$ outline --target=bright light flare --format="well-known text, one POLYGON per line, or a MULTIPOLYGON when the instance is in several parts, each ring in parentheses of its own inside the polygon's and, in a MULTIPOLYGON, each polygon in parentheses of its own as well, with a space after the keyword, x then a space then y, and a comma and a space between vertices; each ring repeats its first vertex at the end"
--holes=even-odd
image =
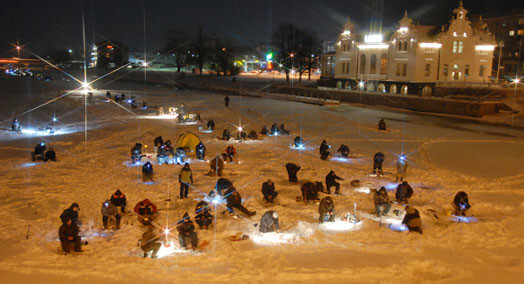
POLYGON ((58 118, 54 116, 52 119, 53 122, 57 122, 58 120, 58 118))
POLYGON ((441 48, 442 46, 442 44, 441 43, 431 42, 423 42, 418 45, 422 48, 441 48))
POLYGON ((494 51, 495 47, 495 45, 476 45, 475 48, 475 50, 480 51, 494 51))
POLYGON ((239 132, 240 132, 244 129, 240 126, 237 128, 239 132))
POLYGON ((347 221, 341 220, 336 220, 333 222, 325 222, 319 225, 319 228, 323 230, 334 231, 355 231, 360 229, 363 223, 363 221, 361 220, 355 223, 347 221))

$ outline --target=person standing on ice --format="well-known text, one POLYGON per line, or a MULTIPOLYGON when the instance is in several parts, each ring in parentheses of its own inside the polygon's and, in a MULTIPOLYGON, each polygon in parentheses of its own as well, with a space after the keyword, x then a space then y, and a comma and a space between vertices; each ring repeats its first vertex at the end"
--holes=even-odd
POLYGON ((185 163, 183 168, 181 170, 178 177, 180 184, 180 199, 187 198, 188 198, 188 194, 189 186, 193 184, 193 181, 192 172, 190 168, 189 163, 185 163))
POLYGON ((189 238, 191 242, 192 250, 196 250, 198 246, 198 238, 196 232, 194 232, 195 227, 193 223, 190 219, 190 215, 186 212, 183 217, 183 219, 178 222, 177 226, 177 230, 179 233, 179 239, 180 247, 183 249, 187 249, 186 238, 189 238))
POLYGON ((379 121, 378 126, 378 130, 381 131, 386 131, 386 124, 384 119, 382 117, 379 121))
POLYGON ((226 197, 227 204, 227 208, 231 213, 235 213, 234 209, 236 208, 237 209, 248 216, 252 216, 256 214, 256 211, 250 211, 243 206, 242 203, 242 199, 240 195, 236 189, 232 186, 228 188, 224 194, 225 199, 226 197))
POLYGON ((120 207, 120 211, 123 213, 125 213, 125 208, 127 204, 127 200, 125 194, 123 194, 120 190, 116 190, 114 194, 112 195, 110 199, 111 203, 115 205, 117 208, 120 207))
POLYGON ((330 196, 326 196, 328 197, 323 198, 320 203, 319 206, 319 222, 322 224, 327 218, 329 222, 334 222, 335 218, 334 213, 334 209, 335 207, 332 199, 330 196))
POLYGON ((266 125, 264 125, 260 133, 263 135, 268 135, 270 134, 268 129, 267 129, 266 125))
POLYGON ((225 149, 225 152, 231 163, 235 162, 234 161, 234 157, 236 156, 236 148, 235 150, 234 146, 230 145, 225 149))
POLYGON ((202 142, 199 142, 199 144, 197 144, 195 148, 196 154, 197 159, 202 160, 206 159, 205 158, 206 147, 205 146, 202 142))
POLYGON ((143 252, 143 257, 146 258, 148 257, 148 253, 152 251, 151 258, 156 258, 158 252, 161 247, 161 243, 159 238, 160 236, 155 233, 155 227, 151 225, 147 227, 146 232, 143 233, 140 243, 141 244, 141 248, 143 252))
POLYGON ((417 232, 421 234, 423 233, 422 228, 422 224, 419 212, 418 210, 410 206, 407 206, 405 210, 406 210, 406 213, 403 219, 402 224, 406 225, 407 229, 408 228, 409 232, 417 232))
POLYGON ((201 230, 203 230, 201 229, 207 230, 210 225, 212 224, 213 220, 213 216, 207 202, 203 201, 201 201, 196 205, 195 212, 195 220, 201 230))
POLYGON ((455 210, 455 215, 458 216, 466 216, 466 213, 471 207, 470 203, 469 205, 468 195, 467 193, 463 191, 459 191, 455 196, 452 204, 455 210))
POLYGON ((348 158, 348 156, 350 152, 350 150, 348 146, 344 144, 342 144, 337 151, 337 154, 341 156, 341 157, 348 158))
POLYGON ((323 140, 320 146, 319 150, 321 157, 319 157, 323 160, 326 160, 330 153, 329 151, 328 151, 331 146, 327 144, 326 140, 323 140))
POLYGON ((372 189, 373 195, 373 199, 376 211, 376 216, 378 217, 382 216, 386 216, 391 208, 391 204, 390 203, 388 194, 385 188, 386 187, 381 187, 378 192, 376 189, 372 189))
POLYGON ((152 182, 154 177, 153 168, 152 164, 148 161, 142 167, 142 181, 145 182, 152 182))
POLYGON ((33 152, 31 152, 32 161, 40 160, 44 160, 45 158, 46 143, 42 142, 36 145, 33 152))
POLYGON ((15 117, 12 122, 11 129, 13 131, 20 132, 21 130, 20 124, 17 118, 15 117))
POLYGON ((301 167, 295 164, 291 163, 287 163, 286 165, 286 169, 288 174, 288 178, 290 182, 296 182, 298 181, 297 176, 298 171, 302 168, 301 167))
POLYGON ((61 215, 60 218, 61 219, 63 224, 65 224, 67 219, 68 219, 72 220, 73 224, 77 225, 78 223, 78 211, 80 210, 79 207, 78 203, 74 202, 69 208, 64 210, 61 215))
POLYGON ((274 183, 273 182, 271 179, 268 179, 267 181, 262 184, 262 193, 264 197, 264 200, 268 203, 273 203, 277 196, 278 196, 278 192, 276 192, 274 183))
POLYGON ((231 136, 230 131, 228 129, 224 129, 223 132, 222 136, 222 140, 228 141, 229 139, 230 141, 231 136))
POLYGON ((377 174, 377 170, 378 171, 378 175, 383 175, 382 168, 383 163, 385 159, 384 153, 378 152, 374 155, 373 161, 374 159, 373 170, 373 174, 377 174))
POLYGON ((83 252, 81 248, 81 238, 79 235, 80 230, 77 225, 73 222, 71 218, 67 217, 63 220, 64 222, 59 229, 59 238, 61 242, 62 251, 67 254, 73 250, 76 252, 83 252))
POLYGON ((108 222, 110 218, 114 219, 115 223, 115 228, 116 230, 120 229, 120 225, 121 217, 116 206, 109 201, 111 200, 106 200, 102 205, 101 209, 103 225, 104 229, 108 229, 108 222))
POLYGON ((225 107, 229 107, 230 98, 226 95, 224 98, 225 107))
POLYGON ((402 183, 398 185, 396 191, 395 195, 397 202, 401 203, 402 204, 406 204, 410 201, 409 200, 413 194, 414 193, 412 188, 408 183, 407 181, 403 181, 402 183))
POLYGON ((335 186, 335 194, 340 194, 340 183, 339 183, 335 180, 343 180, 343 179, 336 175, 332 169, 325 178, 327 193, 327 194, 331 194, 331 187, 335 186))
POLYGON ((280 232, 279 223, 279 216, 277 212, 275 211, 269 211, 265 212, 260 221, 260 225, 259 230, 261 233, 276 232, 280 232))
POLYGON ((396 180, 394 181, 398 182, 400 179, 400 182, 402 182, 406 174, 408 165, 407 166, 406 157, 403 155, 401 155, 397 161, 396 164, 397 171, 396 180))

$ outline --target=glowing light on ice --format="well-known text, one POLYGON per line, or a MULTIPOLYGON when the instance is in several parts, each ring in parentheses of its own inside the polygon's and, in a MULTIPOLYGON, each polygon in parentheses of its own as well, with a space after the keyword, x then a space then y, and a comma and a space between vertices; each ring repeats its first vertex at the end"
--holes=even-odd
POLYGON ((281 233, 271 232, 267 233, 255 232, 251 235, 251 239, 256 243, 262 245, 273 245, 291 243, 299 243, 300 241, 300 237, 295 234, 291 233, 281 233))
POLYGON ((355 188, 355 192, 363 193, 368 194, 370 193, 370 188, 367 186, 363 186, 355 188))
POLYGON ((39 164, 40 163, 33 162, 31 163, 24 163, 19 166, 21 168, 25 168, 34 166, 39 164))
POLYGON ((67 132, 62 130, 48 129, 40 129, 24 128, 20 131, 24 134, 38 136, 42 136, 61 135, 69 133, 67 132))
POLYGON ((387 183, 389 184, 385 185, 385 188, 388 190, 394 190, 396 189, 398 185, 394 183, 387 183))
POLYGON ((355 223, 353 222, 344 221, 340 220, 336 220, 335 222, 325 222, 319 225, 319 229, 320 228, 324 230, 335 231, 355 231, 360 229, 362 224, 363 224, 363 221, 361 220, 355 223))
POLYGON ((470 217, 460 216, 453 215, 449 217, 450 220, 461 223, 468 223, 477 222, 478 220, 478 219, 474 217, 470 217))
POLYGON ((352 161, 348 158, 342 157, 333 157, 329 160, 335 161, 347 163, 349 163, 352 161))

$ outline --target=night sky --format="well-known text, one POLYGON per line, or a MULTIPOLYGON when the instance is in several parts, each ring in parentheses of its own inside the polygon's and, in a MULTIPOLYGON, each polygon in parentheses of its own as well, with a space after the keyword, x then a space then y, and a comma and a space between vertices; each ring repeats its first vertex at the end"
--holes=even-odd
MULTIPOLYGON (((87 42, 100 41, 105 38, 119 41, 128 46, 131 51, 144 51, 144 9, 145 11, 146 31, 145 35, 148 51, 156 50, 162 47, 166 30, 172 28, 186 30, 191 33, 196 33, 199 25, 208 35, 232 38, 244 46, 268 45, 274 27, 283 22, 291 22, 300 27, 312 30, 323 40, 335 40, 348 15, 361 31, 381 23, 385 29, 393 27, 407 9, 414 22, 426 25, 441 25, 447 23, 451 17, 451 11, 458 6, 458 0, 303 0, 206 0, 103 0, 80 0, 76 1, 68 0, 3 0, 0 10, 0 58, 15 55, 9 43, 16 43, 17 38, 30 49, 39 54, 51 48, 80 50, 82 46, 82 8, 85 14, 87 42)), ((497 13, 509 11, 513 9, 524 10, 524 1, 510 0, 464 0, 464 6, 472 13, 497 13)))

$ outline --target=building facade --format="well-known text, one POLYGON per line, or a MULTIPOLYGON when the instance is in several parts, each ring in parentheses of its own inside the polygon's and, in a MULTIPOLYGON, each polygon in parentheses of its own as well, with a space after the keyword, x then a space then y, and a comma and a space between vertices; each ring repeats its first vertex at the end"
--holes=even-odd
MULTIPOLYGON (((429 96, 433 93, 436 85, 460 87, 490 83, 490 78, 495 41, 493 36, 481 22, 473 24, 467 19, 467 11, 461 4, 453 11, 454 15, 448 26, 443 26, 440 30, 434 26, 415 25, 406 12, 399 21, 395 31, 387 37, 383 34, 369 34, 357 35, 349 18, 345 24, 336 42, 335 71, 331 86, 344 89, 356 89, 364 91, 397 94, 415 94, 429 96)), ((329 69, 329 66, 322 66, 322 69, 329 69)))

